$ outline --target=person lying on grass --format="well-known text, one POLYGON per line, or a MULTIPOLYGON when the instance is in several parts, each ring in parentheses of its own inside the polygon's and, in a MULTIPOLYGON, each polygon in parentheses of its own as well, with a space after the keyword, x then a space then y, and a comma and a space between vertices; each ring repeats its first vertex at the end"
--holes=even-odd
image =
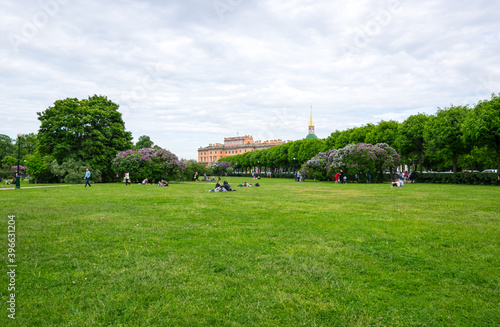
POLYGON ((254 185, 253 185, 249 183, 244 182, 243 186, 242 184, 237 185, 240 187, 260 187, 260 185, 261 184, 257 183, 254 185))

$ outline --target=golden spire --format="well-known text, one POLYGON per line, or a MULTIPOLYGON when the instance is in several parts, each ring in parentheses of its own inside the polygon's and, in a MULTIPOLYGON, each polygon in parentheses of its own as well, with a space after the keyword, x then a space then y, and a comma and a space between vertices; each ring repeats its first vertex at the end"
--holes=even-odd
POLYGON ((309 126, 312 127, 314 127, 312 116, 312 103, 311 105, 311 109, 310 118, 310 122, 309 126))

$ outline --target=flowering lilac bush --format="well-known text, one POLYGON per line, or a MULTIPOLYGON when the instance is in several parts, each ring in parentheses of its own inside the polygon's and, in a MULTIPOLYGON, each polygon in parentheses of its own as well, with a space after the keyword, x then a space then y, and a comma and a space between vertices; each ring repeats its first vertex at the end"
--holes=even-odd
POLYGON ((394 171, 401 161, 400 157, 397 153, 395 149, 384 143, 380 143, 375 145, 363 143, 359 143, 357 144, 350 144, 343 148, 338 150, 334 155, 330 169, 332 173, 341 169, 345 172, 349 179, 357 178, 358 180, 363 179, 369 174, 378 177, 385 171, 394 171))
POLYGON ((327 180, 332 178, 328 174, 329 166, 331 165, 334 155, 337 150, 332 149, 325 152, 320 152, 314 157, 307 161, 302 167, 300 173, 304 178, 309 179, 316 178, 320 180, 327 180))
POLYGON ((168 180, 174 179, 180 176, 181 172, 186 168, 186 162, 180 161, 176 155, 167 150, 152 148, 144 148, 137 150, 128 150, 117 154, 113 161, 113 167, 117 172, 122 173, 129 172, 132 180, 140 180, 146 178, 150 181, 159 181, 163 179, 168 180))
MULTIPOLYGON (((20 165, 19 165, 19 170, 22 171, 26 171, 27 167, 20 165)), ((13 166, 11 168, 16 171, 17 171, 17 167, 18 167, 17 165, 13 166)))
POLYGON ((364 180, 368 174, 377 177, 385 171, 393 172, 402 160, 395 149, 384 143, 380 143, 375 145, 363 143, 358 144, 350 144, 343 148, 336 150, 335 149, 320 153, 311 159, 302 167, 301 174, 306 178, 317 178, 323 180, 331 180, 334 174, 338 172, 342 169, 350 180, 356 179, 359 180, 364 180))
POLYGON ((217 175, 224 175, 229 172, 233 172, 233 167, 231 163, 227 161, 221 161, 214 163, 209 166, 209 170, 210 174, 217 175))

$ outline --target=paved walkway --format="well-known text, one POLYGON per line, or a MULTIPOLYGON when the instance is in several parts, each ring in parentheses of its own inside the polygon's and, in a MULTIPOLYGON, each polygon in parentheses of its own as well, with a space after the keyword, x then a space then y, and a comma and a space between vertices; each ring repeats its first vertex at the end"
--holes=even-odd
MULTIPOLYGON (((56 186, 41 186, 25 187, 21 187, 21 189, 28 189, 45 188, 64 187, 72 186, 70 185, 58 185, 56 186)), ((16 188, 14 187, 10 188, 0 188, 0 190, 13 190, 16 188)))

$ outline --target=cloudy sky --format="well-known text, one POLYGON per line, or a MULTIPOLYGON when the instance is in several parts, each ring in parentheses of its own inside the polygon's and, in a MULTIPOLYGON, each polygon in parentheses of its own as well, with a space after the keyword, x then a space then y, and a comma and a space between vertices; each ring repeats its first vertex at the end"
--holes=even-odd
POLYGON ((224 137, 251 135, 260 140, 276 139, 297 140, 306 136, 311 103, 318 137, 325 138, 333 131, 391 119, 401 121, 418 112, 434 114, 438 107, 476 103, 500 91, 500 1, 430 0, 345 1, 327 0, 182 0, 136 0, 82 1, 78 0, 0 1, 0 133, 14 137, 19 132, 38 132, 37 113, 46 109, 59 99, 104 95, 119 104, 126 127, 134 136, 149 135, 154 142, 183 158, 196 159, 198 147, 223 141, 224 137))

